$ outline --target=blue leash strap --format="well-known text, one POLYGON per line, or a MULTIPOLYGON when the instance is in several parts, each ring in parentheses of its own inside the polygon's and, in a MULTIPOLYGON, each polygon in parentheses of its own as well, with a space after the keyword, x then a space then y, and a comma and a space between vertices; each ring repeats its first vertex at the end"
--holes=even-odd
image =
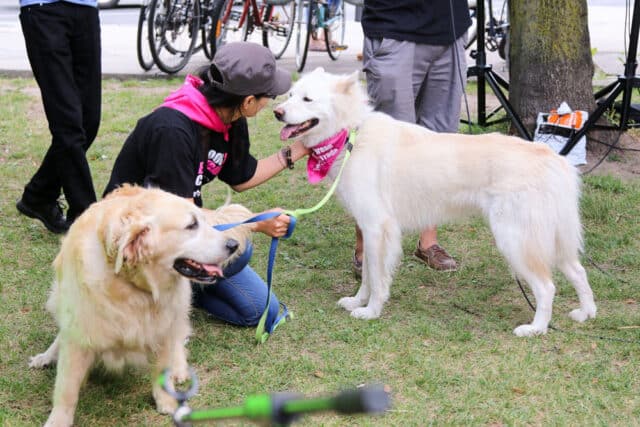
MULTIPOLYGON (((285 323, 287 319, 293 317, 284 303, 280 303, 282 311, 271 324, 267 326, 266 322, 270 307, 272 282, 272 275, 275 263, 279 238, 273 237, 271 243, 269 254, 267 272, 267 298, 264 310, 258 323, 256 331, 256 339, 257 343, 264 343, 281 323, 285 323)), ((283 214, 279 212, 268 212, 253 217, 241 222, 215 225, 213 227, 219 231, 224 231, 239 225, 247 224, 261 221, 273 218, 283 214)), ((290 216, 290 222, 286 233, 282 238, 289 238, 293 233, 297 222, 295 216, 290 216)))
POLYGON ((255 216, 246 220, 241 222, 222 224, 215 225, 212 227, 219 231, 224 231, 240 225, 258 222, 276 217, 283 213, 277 212, 267 212, 255 216))
MULTIPOLYGON (((265 309, 258 323, 256 334, 256 339, 257 343, 264 343, 280 323, 284 323, 286 319, 294 317, 282 302, 281 304, 283 311, 275 320, 272 324, 265 328, 270 303, 271 293, 272 275, 279 238, 272 238, 268 262, 267 275, 268 295, 265 309)), ((346 149, 345 155, 337 176, 328 192, 321 201, 311 208, 305 209, 297 209, 293 211, 287 211, 281 212, 291 217, 287 232, 282 238, 286 239, 292 235, 297 221, 296 217, 314 212, 322 207, 329 199, 333 195, 354 145, 357 133, 357 129, 352 129, 349 133, 348 139, 345 145, 346 149)), ((221 231, 223 231, 238 225, 265 220, 275 217, 281 214, 277 212, 268 212, 254 217, 242 222, 229 224, 222 224, 213 227, 221 231)))

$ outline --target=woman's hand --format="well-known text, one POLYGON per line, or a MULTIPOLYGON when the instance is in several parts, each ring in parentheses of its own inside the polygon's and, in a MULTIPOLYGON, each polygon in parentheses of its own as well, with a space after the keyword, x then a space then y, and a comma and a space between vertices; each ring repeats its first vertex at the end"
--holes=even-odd
POLYGON ((292 155, 294 162, 310 154, 312 150, 308 148, 304 146, 304 145, 301 140, 297 140, 292 144, 291 145, 292 155))
MULTIPOLYGON (((289 224, 291 219, 287 214, 281 214, 275 217, 255 223, 254 232, 261 232, 271 237, 278 238, 284 236, 287 232, 289 224)), ((268 210, 262 213, 275 212, 281 212, 284 210, 280 208, 273 208, 275 209, 268 210)))

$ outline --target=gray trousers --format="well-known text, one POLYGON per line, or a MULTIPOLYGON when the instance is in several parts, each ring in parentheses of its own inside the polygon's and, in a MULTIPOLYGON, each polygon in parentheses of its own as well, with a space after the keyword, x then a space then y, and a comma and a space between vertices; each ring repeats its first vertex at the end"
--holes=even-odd
POLYGON ((463 37, 459 38, 456 43, 448 46, 429 45, 390 39, 370 39, 365 36, 363 50, 363 68, 366 75, 368 93, 375 110, 383 112, 397 119, 422 125, 431 130, 439 132, 457 132, 459 125, 462 93, 466 84, 466 60, 463 37))

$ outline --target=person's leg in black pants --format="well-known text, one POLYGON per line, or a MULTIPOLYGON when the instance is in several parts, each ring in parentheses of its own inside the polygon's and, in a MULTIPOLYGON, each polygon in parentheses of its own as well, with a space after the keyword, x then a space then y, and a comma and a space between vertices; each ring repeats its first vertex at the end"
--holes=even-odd
POLYGON ((32 71, 41 91, 43 103, 52 136, 51 145, 40 167, 25 188, 22 200, 31 205, 55 203, 62 187, 69 206, 68 219, 72 221, 97 199, 95 193, 86 154, 97 133, 100 119, 101 91, 101 58, 99 17, 97 8, 76 5, 65 2, 22 7, 20 17, 32 71))

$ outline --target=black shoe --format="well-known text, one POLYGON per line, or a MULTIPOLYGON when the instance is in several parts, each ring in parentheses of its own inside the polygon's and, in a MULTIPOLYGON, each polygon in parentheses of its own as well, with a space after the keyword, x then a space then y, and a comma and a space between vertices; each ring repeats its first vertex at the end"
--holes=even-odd
POLYGON ((62 209, 58 202, 54 202, 46 204, 28 205, 22 198, 15 204, 18 211, 26 216, 40 220, 51 233, 62 234, 68 230, 69 226, 63 214, 62 209))

